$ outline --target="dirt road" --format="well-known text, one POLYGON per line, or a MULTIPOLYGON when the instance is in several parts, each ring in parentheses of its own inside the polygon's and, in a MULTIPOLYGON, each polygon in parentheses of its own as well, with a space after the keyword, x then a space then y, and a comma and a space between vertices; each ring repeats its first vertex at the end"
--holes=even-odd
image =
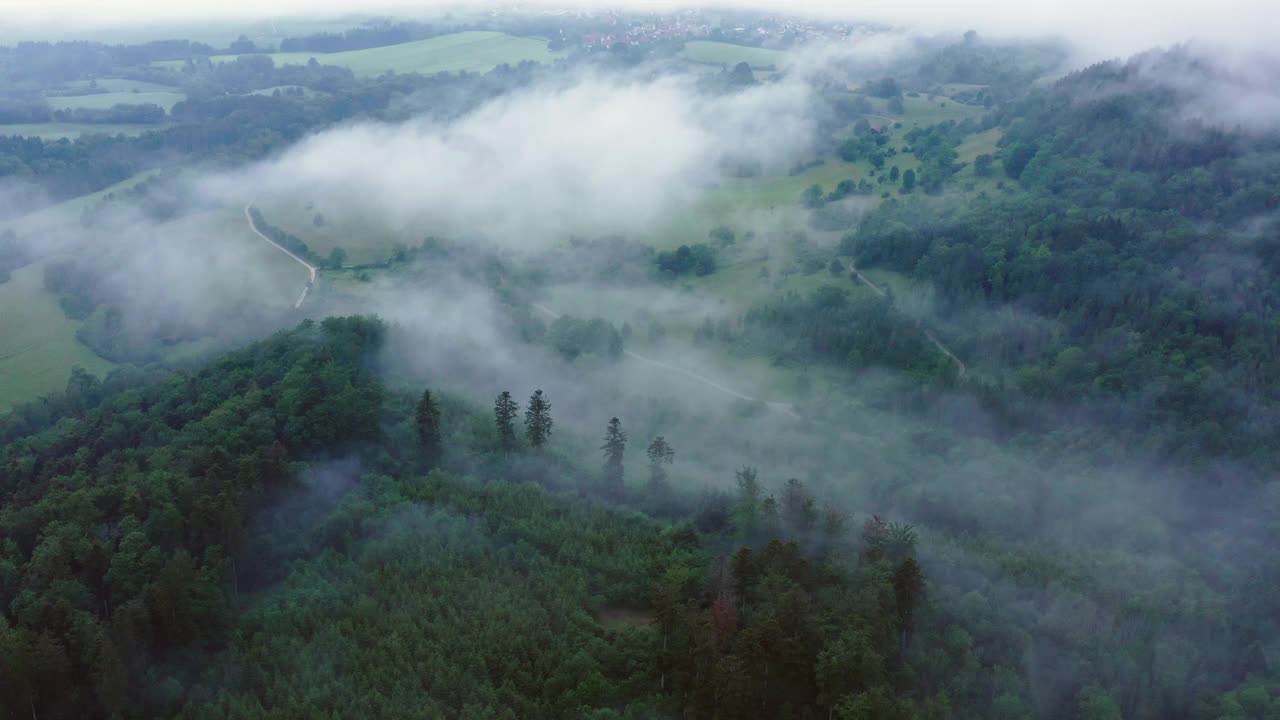
MULTIPOLYGON (((789 403, 762 401, 734 390, 718 383, 711 379, 688 370, 651 358, 639 354, 629 350, 624 350, 625 355, 646 364, 683 375, 720 392, 748 402, 762 402, 772 410, 779 413, 795 419, 802 418, 789 403)), ((532 303, 533 308, 553 319, 559 318, 560 314, 548 307, 538 303, 532 303)))
MULTIPOLYGON (((961 380, 967 376, 967 367, 951 350, 941 343, 935 335, 929 329, 924 329, 925 335, 935 346, 941 352, 950 358, 956 364, 961 380)), ((848 264, 849 270, 862 282, 881 297, 887 297, 886 292, 859 271, 851 261, 848 264)))
POLYGON ((250 211, 253 203, 248 203, 244 208, 244 214, 250 228, 256 235, 306 268, 309 272, 309 281, 302 291, 294 307, 299 308, 305 299, 310 289, 314 284, 317 278, 318 268, 311 265, 284 247, 272 240, 257 228, 250 211))

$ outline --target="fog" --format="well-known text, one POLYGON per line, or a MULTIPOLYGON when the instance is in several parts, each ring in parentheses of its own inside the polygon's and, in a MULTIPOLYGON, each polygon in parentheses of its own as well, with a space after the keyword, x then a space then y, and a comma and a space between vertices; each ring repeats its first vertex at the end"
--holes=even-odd
MULTIPOLYGON (((1094 54, 1118 55, 1195 38, 1230 48, 1268 48, 1274 44, 1274 29, 1280 22, 1280 6, 1265 0, 1225 0, 1210 6, 1190 0, 1170 0, 1156 4, 1143 0, 1045 0, 1038 2, 997 1, 953 3, 930 0, 873 0, 851 4, 837 0, 804 0, 796 3, 779 0, 711 0, 695 3, 678 0, 624 0, 612 3, 566 3, 539 0, 507 6, 531 9, 574 7, 595 11, 615 7, 636 11, 668 11, 699 7, 746 7, 761 11, 891 23, 929 32, 972 28, 988 34, 1004 36, 1065 36, 1094 54)), ((218 2, 154 3, 143 0, 114 0, 106 4, 81 0, 7 0, 2 4, 7 21, 31 33, 66 32, 72 28, 136 25, 211 19, 263 19, 388 12, 407 14, 440 13, 467 8, 459 3, 437 0, 385 0, 356 4, 342 0, 280 0, 270 3, 230 0, 218 2)))
POLYGON ((807 87, 799 83, 770 84, 734 95, 705 98, 696 92, 691 77, 638 80, 590 75, 498 99, 448 126, 419 120, 395 126, 366 124, 310 137, 275 162, 210 182, 213 193, 248 200, 247 186, 259 197, 285 196, 313 199, 320 207, 359 207, 373 211, 392 228, 402 228, 412 220, 447 231, 481 235, 510 248, 545 247, 570 235, 638 231, 692 206, 705 188, 720 181, 717 162, 728 153, 775 171, 813 140, 807 87))
MULTIPOLYGON (((391 339, 378 362, 394 385, 416 391, 426 384, 483 408, 503 389, 522 401, 537 387, 547 391, 558 426, 553 446, 585 464, 597 458, 595 443, 610 416, 619 416, 632 439, 629 479, 642 477, 641 450, 654 435, 666 435, 678 452, 672 480, 684 490, 732 489, 734 469, 755 464, 773 492, 789 477, 801 477, 827 502, 860 518, 876 512, 926 527, 923 552, 933 578, 966 603, 977 590, 1018 613, 1037 614, 1035 593, 969 554, 965 542, 927 534, 935 519, 1053 555, 1118 599, 1137 585, 1165 582, 1174 557, 1210 565, 1225 554, 1254 551, 1252 514, 1214 516, 1202 498, 1162 495, 1176 471, 1141 451, 1100 461, 1086 447, 1037 452, 994 442, 982 431, 995 423, 967 395, 944 395, 924 415, 905 412, 897 398, 911 381, 880 370, 833 378, 812 367, 818 389, 801 393, 793 370, 768 367, 766 358, 728 358, 691 342, 691 329, 705 318, 735 320, 744 310, 704 293, 642 277, 610 284, 575 267, 570 237, 651 241, 653 229, 697 208, 717 186, 734 181, 723 162, 756 163, 775 173, 810 155, 817 140, 812 80, 837 61, 873 69, 910 50, 909 36, 894 35, 851 51, 802 53, 784 80, 730 93, 704 93, 694 78, 594 72, 556 76, 444 123, 421 118, 400 124, 358 123, 315 134, 276 156, 234 171, 204 172, 184 180, 181 220, 160 222, 127 205, 56 248, 106 256, 105 281, 141 334, 183 323, 213 328, 234 317, 245 337, 332 313, 376 313, 392 324, 391 339), (445 237, 449 253, 417 260, 410 273, 342 285, 325 274, 302 308, 291 309, 306 275, 249 234, 240 211, 250 201, 266 209, 313 204, 330 217, 368 217, 366 232, 415 245, 431 234, 445 237), (638 337, 651 319, 675 329, 663 343, 637 342, 638 352, 613 363, 586 356, 569 363, 545 346, 520 338, 522 322, 558 313, 628 322, 638 337), (482 276, 485 263, 534 264, 559 272, 550 291, 531 297, 506 297, 482 276)), ((1132 31, 1140 11, 1136 3, 989 6, 975 23, 952 6, 905 3, 859 6, 899 22, 1033 33, 1098 27, 1132 31)), ((1214 116, 1238 123, 1274 115, 1278 105, 1265 75, 1235 62, 1204 82, 1175 78, 1185 97, 1182 120, 1214 116)), ((1242 43, 1270 28, 1275 8, 1215 6, 1212 23, 1189 25, 1191 6, 1169 5, 1145 32, 1124 35, 1136 47, 1195 34, 1220 42, 1250 21, 1242 43)), ((1122 601, 1102 608, 1082 598, 1080 606, 1043 609, 1043 625, 1068 633, 1120 623, 1122 601)), ((1052 332, 1051 322, 1012 306, 952 319, 960 326, 1052 332)), ((737 230, 754 232, 763 250, 785 222, 753 212, 732 217, 737 230)), ((931 319, 935 301, 927 293, 900 298, 909 315, 931 319)), ((355 469, 317 470, 311 483, 347 487, 355 469)), ((183 8, 184 17, 248 10, 232 2, 183 8)), ((1089 419, 1096 407, 1045 403, 1038 410, 1089 419)), ((1051 687, 1067 672, 1046 659, 1036 679, 1051 687)), ((142 4, 118 3, 120 14, 140 13, 142 4)), ((49 237, 27 238, 47 254, 49 237)), ((1143 67, 1144 77, 1163 78, 1159 67, 1143 67)), ((811 12, 834 11, 834 5, 813 3, 811 12)), ((33 5, 16 11, 36 20, 33 5)), ((303 9, 286 2, 279 12, 303 9)))

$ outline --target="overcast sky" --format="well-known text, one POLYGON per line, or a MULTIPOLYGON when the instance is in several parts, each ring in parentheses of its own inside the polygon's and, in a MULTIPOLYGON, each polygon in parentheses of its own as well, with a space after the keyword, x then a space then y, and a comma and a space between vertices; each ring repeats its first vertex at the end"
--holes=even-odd
MULTIPOLYGON (((1113 55, 1194 39, 1239 49, 1264 49, 1274 45, 1280 33, 1280 0, 1165 0, 1157 3, 1150 0, 833 0, 709 0, 695 3, 684 0, 624 0, 600 5, 660 9, 687 6, 726 5, 768 7, 795 14, 805 13, 893 22, 929 31, 973 28, 989 34, 1064 35, 1088 48, 1113 55)), ((136 24, 189 19, 286 17, 292 14, 325 15, 389 11, 420 12, 425 8, 461 4, 436 0, 182 0, 176 3, 153 0, 0 0, 0 13, 5 24, 59 28, 62 36, 73 26, 136 24)), ((566 5, 549 0, 536 0, 525 5, 566 5)), ((481 3, 489 8, 508 7, 509 3, 481 3)))

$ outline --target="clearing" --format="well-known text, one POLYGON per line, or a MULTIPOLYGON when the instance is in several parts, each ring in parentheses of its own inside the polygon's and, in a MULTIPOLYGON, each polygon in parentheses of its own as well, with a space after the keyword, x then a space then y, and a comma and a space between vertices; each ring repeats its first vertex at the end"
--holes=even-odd
POLYGON ((100 377, 115 365, 98 356, 76 339, 75 334, 81 323, 66 318, 56 298, 43 288, 43 263, 37 263, 14 271, 9 281, 0 285, 0 306, 6 309, 0 316, 0 413, 7 412, 13 405, 30 401, 52 392, 63 390, 74 366, 78 365, 100 377))

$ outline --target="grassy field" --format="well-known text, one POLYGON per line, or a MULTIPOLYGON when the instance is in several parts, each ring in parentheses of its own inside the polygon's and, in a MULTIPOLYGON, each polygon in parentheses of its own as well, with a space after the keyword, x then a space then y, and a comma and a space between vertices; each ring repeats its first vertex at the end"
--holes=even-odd
POLYGON ((9 281, 0 285, 0 325, 0 413, 6 412, 15 404, 32 400, 45 394, 63 389, 73 367, 78 365, 100 376, 112 367, 112 363, 99 357, 74 337, 80 323, 66 318, 56 299, 43 289, 43 265, 37 264, 15 271, 9 281))
POLYGON ((302 16, 240 21, 158 22, 150 24, 128 23, 114 27, 65 29, 56 27, 38 27, 26 28, 0 25, 0 42, 11 43, 21 40, 55 41, 60 40, 84 40, 116 44, 136 44, 150 41, 178 38, 208 44, 216 48, 225 47, 242 35, 262 46, 278 44, 283 38, 303 36, 316 33, 339 33, 376 18, 372 15, 352 14, 341 17, 324 17, 302 16))
POLYGON ((21 217, 10 223, 10 227, 20 235, 36 233, 57 225, 77 222, 84 209, 102 200, 111 194, 129 189, 157 174, 160 170, 149 170, 131 177, 97 192, 77 197, 21 217))
POLYGON ((985 193, 992 195, 1003 192, 1016 192, 1017 183, 1011 182, 1003 170, 1003 166, 998 159, 993 163, 991 176, 979 177, 975 174, 974 163, 977 156, 981 154, 998 155, 999 149, 997 145, 1004 131, 998 127, 970 136, 957 147, 957 160, 967 164, 955 177, 953 181, 959 189, 969 193, 985 193))
MULTIPOLYGON (((707 278, 681 283, 664 292, 636 293, 630 290, 576 286, 550 286, 545 304, 555 311, 602 317, 616 324, 630 323, 633 330, 626 349, 679 367, 706 377, 738 393, 768 401, 801 403, 837 383, 839 371, 818 367, 806 371, 772 365, 767 357, 731 355, 722 344, 696 345, 693 334, 706 317, 727 317, 734 320, 768 293, 795 290, 805 292, 827 284, 841 285, 850 283, 846 276, 832 277, 825 271, 811 275, 762 280, 756 278, 759 264, 752 262, 719 271, 707 278), (668 333, 665 340, 655 345, 649 341, 649 322, 657 321, 668 333), (735 291, 721 291, 746 284, 760 288, 760 292, 739 297, 735 291), (574 308, 591 308, 587 313, 574 308)), ((629 372, 652 371, 655 384, 684 397, 705 397, 707 401, 718 404, 730 399, 722 392, 676 373, 650 368, 628 358, 629 372)))
MULTIPOLYGON (((359 76, 375 76, 387 72, 432 74, 442 72, 485 72, 503 63, 516 64, 523 61, 548 62, 563 55, 548 50, 546 40, 517 37, 498 32, 466 31, 407 43, 363 50, 334 53, 277 53, 270 55, 277 66, 306 64, 312 57, 322 64, 346 67, 359 76)), ((211 58, 214 62, 233 61, 238 55, 224 55, 211 58)), ((162 61, 158 65, 181 66, 179 61, 162 61)))
POLYGON ((112 93, 143 93, 174 92, 178 89, 173 86, 121 78, 101 78, 94 80, 79 80, 67 82, 58 86, 59 90, 71 94, 83 94, 95 89, 112 93))
POLYGON ((689 61, 702 64, 734 66, 741 62, 745 62, 754 69, 780 68, 786 63, 787 53, 783 51, 752 47, 713 41, 693 41, 687 43, 681 55, 689 61))
POLYGON ((276 91, 284 92, 296 89, 301 89, 305 97, 314 97, 328 94, 314 89, 298 86, 273 86, 275 87, 266 88, 247 93, 251 95, 271 96, 276 91))
POLYGON ((40 138, 46 140, 75 139, 84 134, 99 134, 136 136, 148 131, 158 129, 159 125, 105 124, 56 123, 40 123, 38 124, 0 124, 0 135, 14 135, 40 138))
POLYGON ((343 209, 294 198, 262 198, 256 201, 268 223, 277 226, 302 239, 312 251, 323 257, 339 247, 347 254, 345 264, 354 265, 382 263, 389 259, 397 243, 413 246, 422 242, 427 232, 412 235, 395 233, 385 228, 382 221, 374 213, 367 214, 359 209, 343 209), (316 224, 316 215, 323 215, 323 224, 316 224))
MULTIPOLYGON (((927 126, 950 120, 961 121, 967 119, 978 119, 988 111, 980 106, 963 104, 944 96, 936 96, 932 101, 926 96, 922 95, 918 97, 904 97, 904 112, 900 117, 905 127, 920 126, 927 126)), ((878 101, 877 112, 882 112, 886 101, 878 101)))
POLYGON ((292 306, 308 281, 309 274, 304 267, 261 239, 250 229, 240 206, 193 213, 174 221, 165 227, 167 233, 185 252, 189 260, 196 261, 202 269, 198 277, 192 277, 187 289, 201 301, 193 303, 192 313, 200 313, 200 305, 240 305, 250 308, 261 305, 278 306, 292 306))
POLYGON ((136 105, 141 104, 153 104, 162 107, 167 112, 176 104, 186 99, 186 94, 178 92, 130 92, 113 92, 82 95, 58 96, 45 98, 49 105, 56 110, 83 108, 92 109, 107 109, 120 104, 136 105))

